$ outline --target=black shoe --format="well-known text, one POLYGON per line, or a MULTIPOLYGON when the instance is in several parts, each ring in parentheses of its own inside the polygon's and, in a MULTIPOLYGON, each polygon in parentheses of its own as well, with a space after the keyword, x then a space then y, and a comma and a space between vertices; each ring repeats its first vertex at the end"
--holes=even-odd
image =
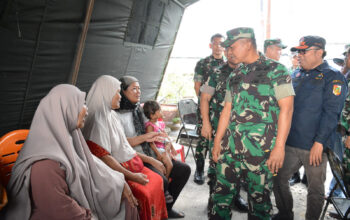
POLYGON ((194 176, 194 182, 200 185, 202 185, 204 183, 203 172, 198 172, 196 169, 194 176))
POLYGON ((300 176, 299 172, 294 173, 293 175, 289 180, 289 185, 292 186, 296 184, 301 182, 300 176))
POLYGON ((294 215, 292 212, 291 215, 288 215, 279 213, 274 215, 273 215, 271 219, 272 220, 292 220, 294 219, 294 215))
POLYGON ((244 212, 248 212, 248 205, 246 201, 239 195, 235 198, 234 205, 236 207, 234 207, 237 211, 244 212))
POLYGON ((168 211, 168 217, 169 219, 178 218, 184 218, 185 216, 186 215, 182 212, 175 211, 174 209, 170 209, 172 210, 168 211))
POLYGON ((308 186, 308 183, 306 174, 304 174, 302 179, 301 182, 307 186, 308 186))

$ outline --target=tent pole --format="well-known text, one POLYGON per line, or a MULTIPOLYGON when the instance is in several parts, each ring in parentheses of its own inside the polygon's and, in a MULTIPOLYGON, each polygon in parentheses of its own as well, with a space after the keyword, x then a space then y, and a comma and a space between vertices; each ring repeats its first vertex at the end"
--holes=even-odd
POLYGON ((94 6, 94 0, 89 0, 88 5, 88 7, 86 11, 86 14, 82 31, 79 41, 78 47, 74 58, 73 67, 71 74, 71 83, 72 85, 76 85, 79 71, 80 66, 86 38, 90 22, 92 13, 94 6))

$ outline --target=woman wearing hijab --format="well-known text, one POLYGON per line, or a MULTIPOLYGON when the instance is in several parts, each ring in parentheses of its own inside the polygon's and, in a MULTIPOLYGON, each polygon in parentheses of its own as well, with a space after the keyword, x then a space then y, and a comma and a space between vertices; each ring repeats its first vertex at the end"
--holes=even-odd
MULTIPOLYGON (((121 92, 122 99, 118 111, 126 135, 131 146, 138 152, 156 158, 148 143, 146 142, 144 137, 145 135, 144 116, 139 104, 140 100, 141 92, 138 80, 134 77, 130 76, 124 76, 120 78, 122 91, 121 92)), ((172 159, 173 164, 173 168, 170 174, 171 181, 169 184, 167 179, 164 175, 165 173, 165 169, 163 165, 155 166, 153 164, 145 163, 145 166, 156 172, 162 177, 165 184, 165 190, 167 189, 173 198, 173 202, 167 203, 168 217, 171 218, 184 218, 184 213, 176 211, 172 208, 189 177, 191 172, 190 167, 186 164, 172 159)))
MULTIPOLYGON (((138 201, 140 208, 140 218, 143 220, 158 220, 167 218, 167 213, 162 185, 163 185, 162 178, 152 171, 144 166, 142 161, 152 163, 156 160, 145 155, 138 155, 135 151, 129 144, 123 131, 117 114, 113 109, 119 108, 120 100, 120 81, 111 76, 103 75, 96 80, 89 91, 86 102, 89 109, 89 114, 86 121, 86 125, 83 132, 92 153, 98 157, 113 169, 123 173, 128 182, 131 189, 138 201)), ((152 141, 159 134, 155 133, 148 136, 148 140, 152 141)))
POLYGON ((51 90, 47 96, 42 99, 36 111, 31 125, 29 134, 20 152, 12 172, 11 178, 8 186, 9 202, 1 219, 78 219, 97 219, 101 220, 122 219, 138 219, 136 207, 137 203, 124 179, 122 174, 112 170, 97 159, 93 158, 84 139, 80 130, 84 125, 84 119, 88 111, 84 104, 85 94, 72 85, 58 85, 51 90), (127 198, 128 202, 124 202, 123 196, 127 198))

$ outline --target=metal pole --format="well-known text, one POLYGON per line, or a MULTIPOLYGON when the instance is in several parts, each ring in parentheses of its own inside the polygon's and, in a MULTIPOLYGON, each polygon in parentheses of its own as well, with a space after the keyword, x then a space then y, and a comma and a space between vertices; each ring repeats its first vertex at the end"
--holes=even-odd
POLYGON ((266 31, 266 39, 270 39, 271 37, 271 0, 268 0, 268 7, 267 16, 266 31))

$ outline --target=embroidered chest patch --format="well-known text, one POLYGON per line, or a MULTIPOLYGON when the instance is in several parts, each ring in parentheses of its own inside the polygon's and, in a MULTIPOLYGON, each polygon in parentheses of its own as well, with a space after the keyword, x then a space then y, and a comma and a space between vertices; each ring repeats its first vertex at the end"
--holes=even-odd
POLYGON ((333 94, 337 96, 339 96, 341 93, 341 85, 333 85, 333 94))

